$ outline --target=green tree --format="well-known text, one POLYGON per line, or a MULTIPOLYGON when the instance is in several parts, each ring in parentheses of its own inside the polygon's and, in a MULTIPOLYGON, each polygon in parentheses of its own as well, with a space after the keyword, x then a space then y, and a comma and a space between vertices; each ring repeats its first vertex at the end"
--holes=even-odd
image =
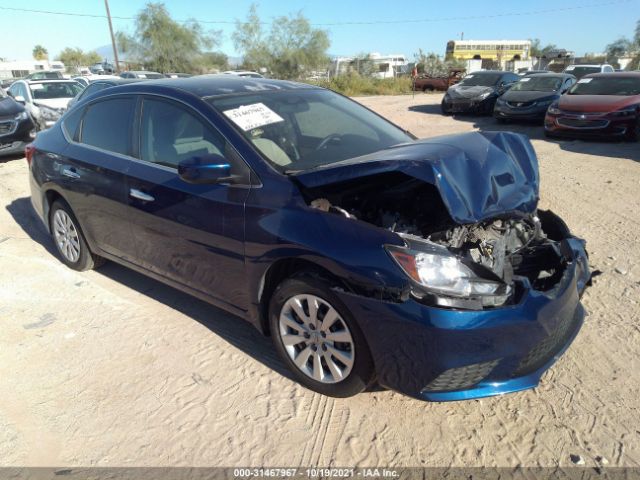
POLYGON ((210 73, 212 72, 228 70, 229 68, 228 56, 221 52, 217 52, 205 52, 197 59, 195 73, 210 73))
POLYGON ((34 47, 32 53, 34 59, 39 61, 48 59, 48 53, 47 49, 43 46, 39 44, 35 46, 34 47))
POLYGON ((102 57, 94 51, 86 52, 79 48, 75 48, 67 47, 61 51, 56 59, 64 63, 66 68, 71 72, 76 72, 80 66, 86 66, 97 63, 102 62, 102 57))
POLYGON ((183 25, 172 19, 163 3, 149 3, 137 15, 135 21, 135 32, 132 36, 122 32, 117 32, 117 44, 120 51, 127 54, 127 59, 142 64, 147 68, 161 72, 195 72, 198 68, 198 62, 202 59, 203 50, 208 50, 219 43, 220 31, 205 31, 196 20, 190 20, 183 25))
POLYGON ((460 60, 448 60, 444 61, 434 52, 425 53, 422 49, 419 49, 418 53, 414 54, 414 58, 418 72, 419 73, 435 77, 448 75, 449 70, 453 68, 465 68, 465 62, 460 60))
POLYGON ((294 15, 277 17, 273 20, 269 33, 264 32, 262 24, 257 13, 256 5, 252 4, 245 22, 237 21, 235 30, 232 36, 236 49, 242 53, 245 67, 255 69, 266 67, 276 78, 290 79, 301 78, 312 71, 326 66, 329 62, 327 51, 330 45, 328 34, 325 30, 313 28, 305 17, 300 12, 294 15))
POLYGON ((536 38, 534 39, 530 39, 531 45, 530 49, 529 54, 532 57, 540 58, 545 57, 552 51, 557 49, 557 46, 554 44, 548 44, 543 47, 541 43, 540 39, 536 38))
POLYGON ((621 37, 616 40, 605 47, 606 55, 606 60, 611 63, 617 63, 618 59, 623 56, 627 53, 631 51, 633 47, 633 43, 625 37, 621 37))

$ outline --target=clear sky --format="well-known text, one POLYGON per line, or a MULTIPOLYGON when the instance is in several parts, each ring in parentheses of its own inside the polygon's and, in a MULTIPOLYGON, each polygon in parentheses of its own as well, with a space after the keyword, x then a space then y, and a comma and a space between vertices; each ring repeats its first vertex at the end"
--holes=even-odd
MULTIPOLYGON (((419 48, 443 55, 447 40, 459 38, 462 31, 465 39, 517 39, 540 38, 543 44, 552 43, 581 55, 587 52, 601 52, 607 44, 623 35, 631 37, 640 14, 640 0, 546 0, 526 1, 460 0, 403 0, 399 1, 379 0, 263 0, 258 3, 261 19, 267 23, 275 17, 300 11, 314 24, 416 20, 430 20, 416 23, 377 23, 322 26, 330 32, 330 54, 349 55, 363 52, 402 53, 412 58, 419 48)), ((53 2, 49 0, 31 0, 24 2, 0 0, 0 55, 8 59, 29 59, 34 45, 42 43, 54 57, 66 46, 89 50, 109 44, 110 40, 106 19, 12 11, 1 8, 5 7, 104 15, 104 0, 68 0, 53 2)), ((206 24, 207 28, 223 30, 221 50, 231 56, 237 55, 231 40, 234 19, 244 19, 252 0, 165 0, 165 5, 175 19, 195 18, 204 21, 232 22, 227 24, 206 24)), ((111 14, 117 17, 133 17, 145 4, 145 0, 110 0, 111 14)), ((114 19, 115 30, 133 31, 133 20, 114 19)))

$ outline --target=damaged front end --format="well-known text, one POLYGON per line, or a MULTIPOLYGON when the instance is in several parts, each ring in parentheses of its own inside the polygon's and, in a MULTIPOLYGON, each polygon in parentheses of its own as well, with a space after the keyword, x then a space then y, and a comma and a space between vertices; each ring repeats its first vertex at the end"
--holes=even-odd
MULTIPOLYGON (((462 136, 442 138, 399 147, 313 172, 296 175, 309 206, 371 224, 395 232, 402 240, 402 245, 385 245, 385 249, 411 280, 411 293, 419 302, 434 306, 478 310, 518 303, 523 291, 529 288, 543 292, 552 290, 560 281, 568 265, 575 261, 574 251, 567 242, 575 240, 562 220, 551 211, 537 211, 538 183, 536 158, 527 140, 515 133, 467 134, 469 142, 460 141, 462 136), (322 182, 322 173, 332 181, 322 182)), ((582 277, 588 273, 588 265, 580 265, 582 277)))

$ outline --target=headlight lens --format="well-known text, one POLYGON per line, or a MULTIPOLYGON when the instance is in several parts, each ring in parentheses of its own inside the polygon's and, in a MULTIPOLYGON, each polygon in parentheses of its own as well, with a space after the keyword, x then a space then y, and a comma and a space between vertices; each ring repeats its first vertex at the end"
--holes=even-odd
POLYGON ((410 278, 423 287, 430 293, 453 297, 465 298, 482 297, 482 305, 501 305, 507 300, 511 293, 511 287, 503 283, 479 277, 457 257, 451 254, 448 250, 435 247, 430 251, 421 251, 410 248, 387 246, 387 250, 402 269, 410 278))
POLYGON ((637 106, 631 106, 610 113, 611 116, 620 117, 624 117, 636 115, 638 108, 637 106))
POLYGON ((487 98, 494 92, 488 91, 479 95, 478 98, 482 100, 487 98))
POLYGON ((19 112, 14 118, 14 120, 19 121, 26 120, 28 117, 28 115, 26 111, 21 111, 23 112, 19 112))
POLYGON ((556 101, 549 106, 547 113, 555 115, 559 115, 563 113, 562 112, 558 107, 558 103, 556 101))

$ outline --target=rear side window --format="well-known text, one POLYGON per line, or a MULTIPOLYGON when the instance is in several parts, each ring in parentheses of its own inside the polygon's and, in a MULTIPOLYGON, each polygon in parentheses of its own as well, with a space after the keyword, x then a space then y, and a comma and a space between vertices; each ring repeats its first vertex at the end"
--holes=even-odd
POLYGON ((79 127, 82 116, 84 112, 84 108, 78 108, 69 113, 65 118, 62 124, 64 130, 67 136, 73 141, 77 141, 79 136, 79 127))
POLYGON ((107 86, 106 84, 102 83, 92 83, 94 84, 89 84, 84 90, 80 96, 80 98, 84 98, 92 94, 102 90, 106 88, 107 86))
POLYGON ((97 102, 88 106, 82 122, 80 141, 84 144, 125 155, 131 155, 131 134, 135 112, 135 100, 132 96, 123 98, 111 99, 97 102))

